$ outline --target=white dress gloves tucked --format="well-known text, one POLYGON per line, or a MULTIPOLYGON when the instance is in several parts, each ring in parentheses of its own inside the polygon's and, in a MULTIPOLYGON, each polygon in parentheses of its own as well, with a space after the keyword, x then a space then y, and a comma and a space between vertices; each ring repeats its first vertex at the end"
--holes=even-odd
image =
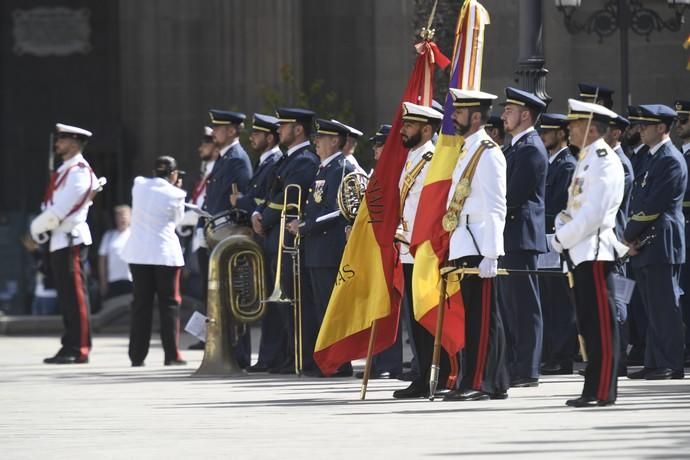
POLYGON ((497 276, 497 272, 498 268, 497 263, 497 259, 495 259, 484 257, 480 263, 478 269, 479 267, 479 274, 480 278, 492 278, 497 276))

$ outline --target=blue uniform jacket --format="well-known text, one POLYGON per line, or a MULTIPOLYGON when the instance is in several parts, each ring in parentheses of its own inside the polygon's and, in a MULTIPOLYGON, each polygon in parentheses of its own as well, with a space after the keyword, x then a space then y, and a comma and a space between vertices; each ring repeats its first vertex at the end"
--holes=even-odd
POLYGON ((506 253, 523 250, 543 253, 547 251, 545 220, 545 185, 548 162, 547 152, 537 132, 531 131, 522 137, 506 151, 507 175, 507 215, 504 233, 504 243, 506 253))
POLYGON ((267 190, 271 180, 273 171, 277 163, 280 156, 275 155, 266 159, 263 163, 259 165, 254 174, 249 182, 247 192, 240 198, 236 201, 236 207, 246 212, 251 216, 258 206, 264 203, 267 190))
POLYGON ((556 156, 548 166, 545 187, 545 219, 546 233, 551 234, 555 232, 555 226, 554 222, 556 215, 566 208, 568 197, 568 191, 576 165, 576 159, 567 147, 556 154, 556 156))
MULTIPOLYGON (((209 176, 205 199, 203 209, 214 215, 227 210, 231 207, 229 199, 232 192, 232 184, 236 184, 239 192, 246 192, 252 173, 252 169, 250 159, 242 146, 238 143, 228 149, 223 156, 217 159, 209 176)), ((199 219, 199 227, 204 225, 204 219, 199 219)))
MULTIPOLYGON (((649 149, 645 144, 636 154, 634 153, 629 157, 633 168, 633 181, 630 199, 631 203, 638 192, 647 169, 650 158, 649 153, 648 155, 649 149)), ((630 207, 629 209, 629 215, 630 213, 630 207)))
MULTIPOLYGON (((312 183, 320 162, 318 157, 311 151, 309 146, 305 146, 279 161, 274 168, 270 184, 267 188, 265 202, 258 206, 256 211, 262 214, 262 224, 266 237, 266 244, 265 249, 268 254, 274 255, 278 253, 279 230, 284 197, 284 189, 289 184, 298 184, 302 189, 302 207, 306 200, 309 187, 312 183)), ((297 193, 292 192, 288 197, 288 203, 297 203, 297 193)), ((293 244, 289 235, 286 231, 286 244, 293 244)), ((291 210, 289 214, 295 214, 291 210)))
POLYGON ((624 170, 624 193, 622 201, 616 216, 616 221, 615 234, 619 240, 623 240, 623 235, 628 219, 631 194, 634 177, 633 167, 631 162, 619 144, 614 150, 620 159, 624 170))
POLYGON ((350 162, 346 161, 341 153, 324 167, 318 170, 310 189, 303 215, 304 224, 300 231, 300 235, 304 237, 305 257, 305 267, 338 267, 345 247, 345 228, 348 224, 347 220, 342 216, 317 223, 315 219, 338 209, 337 196, 342 177, 355 170, 350 162))
POLYGON ((668 141, 649 159, 647 170, 631 202, 631 216, 624 233, 624 240, 631 242, 640 240, 650 235, 655 235, 646 246, 642 248, 637 256, 632 257, 632 267, 641 267, 653 264, 682 264, 685 260, 685 243, 684 220, 682 205, 687 183, 687 166, 680 152, 668 141))
MULTIPOLYGON (((684 217, 684 221, 686 226, 685 236, 686 246, 686 252, 690 250, 690 230, 686 227, 690 226, 690 183, 686 184, 686 189, 682 204, 684 217)), ((686 163, 686 167, 690 172, 690 152, 686 152, 683 156, 686 163)), ((688 181, 690 182, 690 175, 689 173, 688 181)), ((688 259, 686 255, 686 262, 688 259)))

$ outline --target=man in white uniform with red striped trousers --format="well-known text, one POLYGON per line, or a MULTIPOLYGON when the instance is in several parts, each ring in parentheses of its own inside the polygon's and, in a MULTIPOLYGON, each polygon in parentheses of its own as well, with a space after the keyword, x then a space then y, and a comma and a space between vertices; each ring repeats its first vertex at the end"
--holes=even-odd
POLYGON ((55 153, 62 159, 62 164, 52 175, 42 206, 43 211, 31 223, 30 231, 33 239, 42 243, 50 232, 49 252, 51 266, 58 295, 58 300, 65 330, 61 340, 62 346, 55 356, 44 359, 45 364, 76 364, 88 362, 91 345, 91 340, 89 319, 90 309, 84 265, 92 239, 89 227, 86 221, 92 197, 101 186, 97 178, 81 152, 93 133, 77 127, 57 123, 56 128, 55 153))
POLYGON ((569 126, 571 143, 580 148, 579 157, 569 190, 567 207, 555 219, 556 232, 550 243, 554 250, 565 255, 573 268, 576 314, 579 333, 583 336, 586 354, 588 358, 583 389, 580 397, 566 401, 567 406, 578 407, 607 406, 615 403, 617 395, 617 371, 619 356, 619 333, 616 321, 615 292, 615 260, 627 254, 627 247, 617 240, 615 232, 616 216, 624 195, 624 170, 619 158, 603 139, 610 121, 617 118, 617 114, 602 106, 569 98, 569 126))

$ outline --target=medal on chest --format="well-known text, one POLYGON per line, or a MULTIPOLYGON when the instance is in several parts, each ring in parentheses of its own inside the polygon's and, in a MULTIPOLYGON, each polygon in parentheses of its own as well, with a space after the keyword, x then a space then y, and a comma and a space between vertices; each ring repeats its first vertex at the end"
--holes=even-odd
POLYGON ((325 180, 316 180, 314 184, 313 194, 314 198, 315 203, 321 203, 323 199, 324 190, 325 186, 325 180))

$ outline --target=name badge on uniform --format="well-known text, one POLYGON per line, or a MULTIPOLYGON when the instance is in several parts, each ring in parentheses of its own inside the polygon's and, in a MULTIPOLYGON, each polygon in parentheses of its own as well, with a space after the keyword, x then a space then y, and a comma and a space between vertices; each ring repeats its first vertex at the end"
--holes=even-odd
POLYGON ((324 190, 325 184, 325 180, 316 180, 314 186, 313 194, 314 198, 315 203, 321 203, 323 199, 324 190))

